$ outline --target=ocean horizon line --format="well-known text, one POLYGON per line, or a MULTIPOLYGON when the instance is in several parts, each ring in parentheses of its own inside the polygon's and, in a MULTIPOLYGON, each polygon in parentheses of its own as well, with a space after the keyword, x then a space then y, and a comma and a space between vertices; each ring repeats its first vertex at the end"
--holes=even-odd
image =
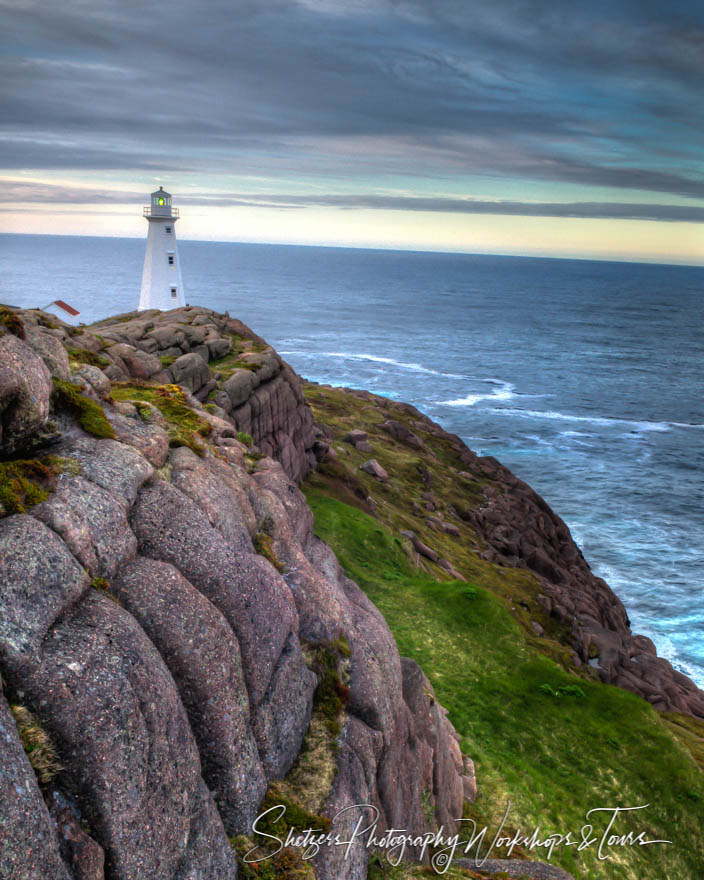
MULTIPOLYGON (((340 251, 366 251, 374 253, 409 254, 445 256, 454 257, 491 257, 520 260, 597 263, 645 266, 658 266, 691 269, 704 269, 704 254, 700 263, 682 262, 664 262, 657 259, 636 259, 632 257, 599 257, 552 255, 487 251, 475 251, 374 246, 289 242, 232 240, 226 240, 206 238, 179 238, 179 243, 196 243, 291 248, 320 249, 340 251)), ((110 239, 133 241, 146 241, 146 236, 114 235, 94 235, 67 233, 24 232, 0 231, 0 236, 33 238, 110 239)))

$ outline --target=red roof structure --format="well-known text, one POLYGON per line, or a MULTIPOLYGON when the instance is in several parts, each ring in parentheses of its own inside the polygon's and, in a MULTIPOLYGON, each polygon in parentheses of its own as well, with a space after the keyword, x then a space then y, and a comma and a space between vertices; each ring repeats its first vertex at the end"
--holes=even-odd
POLYGON ((53 304, 61 308, 71 315, 76 316, 80 314, 80 312, 61 300, 56 300, 53 304))

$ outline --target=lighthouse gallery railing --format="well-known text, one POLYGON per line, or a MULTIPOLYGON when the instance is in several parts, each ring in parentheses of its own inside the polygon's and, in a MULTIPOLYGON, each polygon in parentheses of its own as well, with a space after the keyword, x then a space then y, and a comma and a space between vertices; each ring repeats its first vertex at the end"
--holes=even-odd
POLYGON ((143 215, 146 217, 173 218, 179 218, 179 209, 173 207, 161 206, 153 210, 151 206, 143 206, 143 215))

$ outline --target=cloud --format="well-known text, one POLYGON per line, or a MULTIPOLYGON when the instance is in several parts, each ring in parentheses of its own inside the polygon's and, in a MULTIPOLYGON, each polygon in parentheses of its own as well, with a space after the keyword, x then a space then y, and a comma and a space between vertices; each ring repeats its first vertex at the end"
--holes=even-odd
MULTIPOLYGON (((178 206, 275 208, 282 209, 331 208, 345 210, 367 210, 519 216, 639 220, 669 222, 704 222, 704 206, 688 205, 599 202, 529 202, 440 197, 418 197, 388 194, 337 194, 313 193, 304 195, 276 193, 237 193, 214 196, 203 193, 178 196, 178 206)), ((0 179, 0 204, 47 205, 124 205, 132 202, 140 206, 148 198, 145 192, 103 189, 93 189, 0 179)))
POLYGON ((0 22, 9 38, 0 65, 0 141, 5 169, 81 169, 225 175, 248 174, 283 180, 297 176, 348 177, 362 191, 370 174, 434 179, 477 176, 651 191, 704 198, 704 177, 697 163, 704 147, 704 116, 699 109, 701 71, 704 67, 704 7, 676 0, 666 8, 652 0, 557 4, 543 0, 495 0, 490 4, 467 4, 465 0, 347 0, 210 1, 203 4, 172 0, 166 8, 157 2, 65 0, 62 4, 0 0, 0 22))

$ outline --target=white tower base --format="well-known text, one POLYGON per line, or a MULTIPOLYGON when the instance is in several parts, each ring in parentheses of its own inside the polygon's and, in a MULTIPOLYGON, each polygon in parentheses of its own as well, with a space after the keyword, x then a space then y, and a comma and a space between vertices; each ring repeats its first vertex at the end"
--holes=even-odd
POLYGON ((175 224, 178 217, 178 210, 170 208, 170 195, 160 190, 152 195, 152 205, 144 209, 144 215, 149 224, 139 304, 139 310, 152 309, 167 310, 185 306, 185 297, 175 233, 175 224), (159 206, 158 201, 166 202, 166 206, 159 206))

